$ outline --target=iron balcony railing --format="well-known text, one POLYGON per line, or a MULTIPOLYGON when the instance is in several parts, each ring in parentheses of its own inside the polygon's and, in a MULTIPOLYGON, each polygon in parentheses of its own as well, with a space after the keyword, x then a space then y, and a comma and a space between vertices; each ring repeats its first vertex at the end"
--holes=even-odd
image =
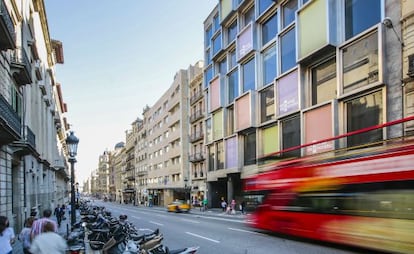
POLYGON ((198 120, 203 118, 204 116, 203 112, 201 111, 203 110, 198 110, 194 112, 190 117, 190 122, 192 123, 198 120))
POLYGON ((203 92, 201 91, 196 92, 194 95, 191 96, 190 101, 190 105, 191 105, 195 102, 199 100, 199 99, 203 97, 203 92))
POLYGON ((191 154, 190 157, 190 162, 194 162, 203 161, 205 158, 203 154, 201 153, 193 153, 195 154, 191 154))
POLYGON ((204 138, 204 133, 201 131, 197 131, 193 133, 191 133, 190 138, 190 142, 195 142, 200 140, 204 138))
POLYGON ((36 148, 35 135, 31 129, 27 126, 24 126, 23 133, 24 141, 34 149, 36 148))
POLYGON ((21 131, 21 120, 17 113, 15 112, 11 106, 1 94, 0 95, 0 120, 8 126, 8 128, 12 130, 14 132, 14 136, 16 136, 20 137, 21 131))
POLYGON ((14 75, 15 80, 18 85, 22 85, 31 84, 32 82, 32 76, 31 78, 32 69, 31 64, 27 55, 26 51, 22 48, 17 48, 12 52, 11 59, 11 67, 14 68, 16 73, 14 75))

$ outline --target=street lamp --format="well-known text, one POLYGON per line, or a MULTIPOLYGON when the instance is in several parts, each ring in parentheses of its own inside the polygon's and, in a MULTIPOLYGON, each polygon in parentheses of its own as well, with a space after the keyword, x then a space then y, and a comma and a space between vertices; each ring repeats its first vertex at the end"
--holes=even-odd
POLYGON ((75 223, 76 219, 76 215, 75 196, 75 185, 74 180, 75 176, 74 171, 74 163, 76 162, 77 148, 79 141, 79 139, 75 136, 73 131, 71 131, 69 136, 67 136, 66 141, 66 142, 68 149, 69 157, 68 161, 71 165, 71 224, 72 228, 75 223))

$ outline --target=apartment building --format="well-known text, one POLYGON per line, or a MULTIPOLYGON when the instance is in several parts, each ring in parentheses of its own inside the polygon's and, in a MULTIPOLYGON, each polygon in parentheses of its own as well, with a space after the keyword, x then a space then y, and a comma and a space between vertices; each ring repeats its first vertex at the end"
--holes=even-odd
POLYGON ((110 167, 112 167, 114 171, 115 191, 114 193, 110 193, 113 201, 117 201, 118 203, 122 203, 123 198, 122 196, 123 190, 122 173, 124 171, 124 167, 125 163, 124 164, 125 152, 125 144, 124 142, 120 142, 115 145, 115 146, 113 151, 110 151, 111 161, 110 159, 111 163, 110 167))
POLYGON ((190 114, 190 127, 189 131, 190 141, 190 155, 189 157, 190 165, 191 183, 189 187, 191 187, 190 197, 193 204, 197 204, 204 199, 207 191, 206 181, 207 177, 206 166, 206 161, 204 139, 204 134, 205 126, 204 128, 205 107, 206 109, 203 85, 203 73, 202 71, 204 64, 201 60, 196 64, 199 68, 192 69, 194 73, 189 72, 189 90, 190 98, 189 96, 190 114))
POLYGON ((24 220, 32 213, 39 213, 44 209, 53 207, 57 204, 67 201, 68 191, 68 178, 67 151, 65 141, 69 126, 64 115, 67 110, 67 106, 63 101, 61 85, 57 82, 54 70, 56 64, 64 63, 62 43, 50 38, 43 0, 26 0, 22 1, 8 0, 0 0, 0 170, 0 214, 7 216, 11 224, 17 232, 22 228, 24 220))
POLYGON ((189 199, 189 186, 191 182, 191 178, 189 160, 189 153, 190 149, 189 140, 189 90, 188 71, 194 68, 201 68, 198 66, 191 66, 186 70, 179 70, 176 74, 172 84, 168 90, 160 97, 154 105, 144 112, 144 119, 146 119, 146 138, 148 143, 147 154, 148 169, 146 180, 146 190, 148 197, 148 203, 155 205, 165 205, 176 199, 189 199))
MULTIPOLYGON (((216 204, 221 198, 241 200, 242 179, 263 169, 259 166, 262 156, 304 144, 401 118, 405 115, 412 114, 412 91, 400 81, 408 77, 410 63, 407 59, 412 52, 405 52, 405 74, 402 65, 401 22, 401 6, 407 7, 403 21, 407 26, 404 34, 408 40, 411 28, 412 5, 409 1, 387 0, 369 0, 365 1, 293 0, 282 1, 260 0, 220 0, 217 6, 204 21, 205 39, 205 51, 204 86, 207 108, 206 130, 207 160, 207 182, 211 203, 216 204)), ((408 130, 408 126, 391 128, 384 132, 348 139, 346 146, 351 146, 372 142, 399 135, 408 130)), ((282 157, 297 157, 335 148, 337 144, 327 143, 322 146, 283 152, 282 157)))
MULTIPOLYGON (((137 141, 135 147, 135 159, 136 181, 136 185, 137 199, 136 204, 148 204, 147 178, 148 170, 147 151, 148 145, 147 136, 147 132, 145 119, 138 119, 134 122, 137 134, 137 141)), ((148 106, 143 109, 143 115, 149 108, 148 106)))

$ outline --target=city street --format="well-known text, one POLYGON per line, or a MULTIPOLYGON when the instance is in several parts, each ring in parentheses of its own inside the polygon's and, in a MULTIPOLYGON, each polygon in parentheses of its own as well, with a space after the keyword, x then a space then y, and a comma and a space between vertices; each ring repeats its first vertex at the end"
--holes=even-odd
POLYGON ((163 243, 171 249, 193 246, 200 246, 198 253, 202 254, 215 253, 238 254, 242 253, 249 254, 261 254, 276 253, 280 254, 301 253, 316 253, 314 254, 333 253, 347 254, 356 253, 366 253, 366 252, 340 246, 332 246, 324 245, 308 241, 304 242, 294 239, 284 238, 255 231, 245 225, 243 215, 226 215, 216 211, 199 212, 198 208, 189 213, 168 213, 165 208, 159 207, 149 207, 126 205, 122 205, 115 203, 96 201, 92 204, 105 206, 113 215, 117 217, 121 214, 127 214, 129 221, 142 231, 145 232, 159 228, 164 236, 163 243))

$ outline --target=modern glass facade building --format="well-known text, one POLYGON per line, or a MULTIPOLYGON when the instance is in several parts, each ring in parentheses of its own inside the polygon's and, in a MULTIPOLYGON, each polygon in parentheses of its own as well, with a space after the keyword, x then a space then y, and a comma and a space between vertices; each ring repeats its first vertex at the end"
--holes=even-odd
MULTIPOLYGON (((406 114, 408 106, 404 103, 405 93, 402 81, 406 76, 402 71, 402 56, 404 48, 401 42, 401 0, 294 0, 282 1, 260 0, 221 0, 204 22, 205 49, 204 88, 206 99, 205 140, 207 156, 207 177, 208 195, 213 207, 221 198, 241 200, 242 179, 265 169, 260 158, 272 153, 401 118, 406 114)), ((403 133, 406 129, 401 126, 384 131, 346 139, 346 147, 377 141, 403 133)), ((327 142, 310 148, 289 150, 277 155, 285 157, 304 156, 336 148, 338 144, 327 142)))

